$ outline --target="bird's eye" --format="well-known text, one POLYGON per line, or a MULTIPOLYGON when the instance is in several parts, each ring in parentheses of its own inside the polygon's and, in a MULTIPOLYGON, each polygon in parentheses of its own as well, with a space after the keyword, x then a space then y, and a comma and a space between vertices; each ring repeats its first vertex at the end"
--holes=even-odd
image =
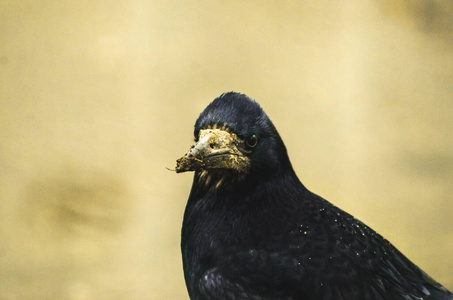
POLYGON ((252 148, 256 147, 258 143, 258 137, 254 134, 253 134, 247 138, 245 142, 247 147, 252 148))

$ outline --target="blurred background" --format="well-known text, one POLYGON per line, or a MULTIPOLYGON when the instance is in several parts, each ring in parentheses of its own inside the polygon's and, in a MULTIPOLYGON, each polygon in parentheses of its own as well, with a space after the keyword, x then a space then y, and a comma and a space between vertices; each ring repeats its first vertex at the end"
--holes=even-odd
POLYGON ((242 92, 257 100, 274 122, 287 146, 294 167, 305 186, 352 214, 386 237, 420 267, 448 288, 453 289, 453 4, 450 0, 425 1, 394 0, 318 1, 155 1, 135 0, 99 1, 1 0, 0 5, 0 299, 187 299, 179 248, 181 222, 193 174, 179 174, 169 171, 193 143, 193 125, 198 115, 211 100, 228 90, 242 92))

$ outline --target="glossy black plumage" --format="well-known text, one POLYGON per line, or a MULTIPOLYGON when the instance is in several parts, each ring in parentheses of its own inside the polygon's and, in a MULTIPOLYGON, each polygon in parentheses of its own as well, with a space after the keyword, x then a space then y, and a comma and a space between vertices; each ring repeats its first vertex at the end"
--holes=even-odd
POLYGON ((418 268, 381 236, 358 220, 307 189, 300 182, 292 168, 284 144, 273 124, 258 104, 244 95, 236 93, 227 93, 214 100, 200 115, 195 125, 195 138, 197 142, 200 129, 220 127, 227 128, 243 140, 255 134, 259 142, 246 154, 251 163, 246 174, 238 174, 231 170, 197 169, 184 216, 181 244, 185 278, 189 294, 191 299, 345 299, 453 299, 452 294, 418 268), (209 175, 209 181, 204 178, 209 175))

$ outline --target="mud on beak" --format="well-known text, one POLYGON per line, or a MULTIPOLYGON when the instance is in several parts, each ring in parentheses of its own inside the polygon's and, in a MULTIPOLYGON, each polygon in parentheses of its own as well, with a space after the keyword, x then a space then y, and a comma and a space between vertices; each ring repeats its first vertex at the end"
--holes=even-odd
POLYGON ((217 129, 204 129, 199 131, 199 140, 185 155, 177 160, 176 171, 178 173, 189 171, 200 171, 214 169, 220 169, 231 170, 241 174, 246 173, 250 166, 250 159, 245 154, 243 146, 245 142, 234 133, 227 130, 217 129))

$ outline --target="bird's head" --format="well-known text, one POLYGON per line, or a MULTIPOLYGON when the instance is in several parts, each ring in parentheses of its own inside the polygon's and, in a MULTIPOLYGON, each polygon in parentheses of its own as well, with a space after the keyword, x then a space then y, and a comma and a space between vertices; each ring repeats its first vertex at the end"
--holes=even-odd
POLYGON ((177 160, 176 172, 195 171, 200 179, 208 183, 213 176, 217 178, 216 188, 226 179, 232 179, 239 182, 253 174, 260 177, 278 173, 284 165, 289 163, 285 147, 277 131, 268 117, 257 102, 242 94, 231 92, 222 95, 210 103, 200 115, 195 124, 194 134, 196 143, 184 156, 177 160))

